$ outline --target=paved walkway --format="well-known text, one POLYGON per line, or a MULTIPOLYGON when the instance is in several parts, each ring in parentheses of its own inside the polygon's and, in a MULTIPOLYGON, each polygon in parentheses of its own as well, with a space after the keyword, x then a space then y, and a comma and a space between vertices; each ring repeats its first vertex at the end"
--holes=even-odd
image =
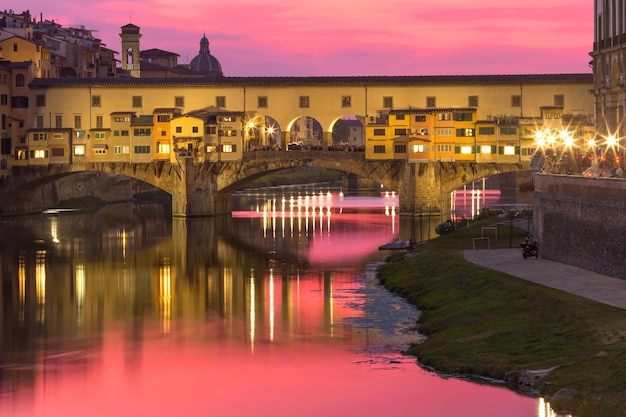
POLYGON ((565 264, 540 258, 532 258, 524 259, 520 249, 495 249, 465 250, 464 255, 466 260, 472 263, 507 273, 511 275, 553 288, 561 290, 626 310, 626 280, 614 278, 565 264))

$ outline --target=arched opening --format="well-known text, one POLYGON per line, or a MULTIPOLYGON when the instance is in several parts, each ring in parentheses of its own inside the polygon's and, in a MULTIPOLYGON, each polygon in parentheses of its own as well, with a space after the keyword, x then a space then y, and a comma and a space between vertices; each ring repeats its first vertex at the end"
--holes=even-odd
POLYGON ((314 118, 307 116, 302 116, 292 121, 288 130, 289 131, 287 147, 295 149, 322 149, 324 142, 323 130, 321 124, 314 118))
POLYGON ((364 140, 365 136, 364 123, 355 116, 345 116, 338 119, 333 123, 331 130, 332 134, 332 146, 334 149, 349 150, 362 150, 364 146, 364 140))
POLYGON ((126 52, 126 63, 127 65, 132 66, 134 63, 134 53, 133 48, 128 48, 126 52))
POLYGON ((271 117, 263 115, 252 117, 245 125, 244 129, 245 150, 251 151, 262 150, 280 150, 281 146, 281 128, 278 122, 271 117))

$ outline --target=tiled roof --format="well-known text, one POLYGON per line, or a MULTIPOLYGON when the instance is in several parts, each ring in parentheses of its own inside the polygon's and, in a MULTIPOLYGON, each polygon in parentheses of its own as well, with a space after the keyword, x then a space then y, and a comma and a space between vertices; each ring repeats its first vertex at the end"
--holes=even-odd
POLYGON ((38 78, 31 82, 30 87, 45 87, 62 86, 66 87, 99 86, 103 87, 140 86, 286 86, 296 85, 301 86, 321 86, 330 85, 361 86, 444 85, 502 85, 576 83, 593 83, 593 73, 580 73, 578 74, 530 74, 508 75, 452 75, 430 76, 337 76, 315 77, 230 77, 208 78, 62 78, 38 78))
POLYGON ((421 108, 399 109, 393 109, 388 111, 389 114, 427 114, 444 113, 453 113, 451 112, 460 113, 469 113, 476 112, 478 108, 472 107, 468 107, 466 108, 462 107, 458 107, 438 108, 435 107, 431 108, 421 108))

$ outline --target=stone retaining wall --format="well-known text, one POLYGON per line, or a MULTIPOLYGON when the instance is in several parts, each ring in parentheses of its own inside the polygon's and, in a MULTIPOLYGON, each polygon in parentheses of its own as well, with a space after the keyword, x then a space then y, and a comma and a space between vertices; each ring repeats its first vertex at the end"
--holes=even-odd
POLYGON ((541 257, 576 266, 610 276, 626 279, 626 180, 611 178, 589 178, 574 176, 535 174, 534 179, 535 188, 534 207, 534 230, 539 243, 539 253, 541 257))

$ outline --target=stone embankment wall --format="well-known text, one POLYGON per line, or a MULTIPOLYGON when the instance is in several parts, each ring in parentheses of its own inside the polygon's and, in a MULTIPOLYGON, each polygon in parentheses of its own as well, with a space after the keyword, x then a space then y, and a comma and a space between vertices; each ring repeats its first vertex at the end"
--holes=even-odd
POLYGON ((606 275, 626 279, 626 179, 608 178, 588 178, 577 176, 570 176, 535 174, 534 221, 535 234, 539 242, 539 253, 541 257, 572 265, 606 275))

